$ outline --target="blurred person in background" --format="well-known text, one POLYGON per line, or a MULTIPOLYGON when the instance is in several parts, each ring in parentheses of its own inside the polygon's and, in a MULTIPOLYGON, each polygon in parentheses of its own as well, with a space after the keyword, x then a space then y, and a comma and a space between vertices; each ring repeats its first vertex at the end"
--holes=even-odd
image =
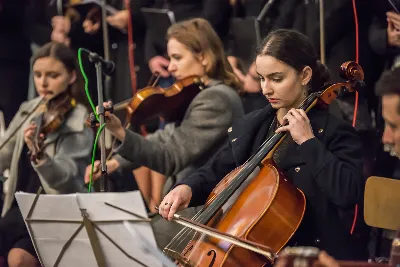
POLYGON ((23 103, 13 118, 0 143, 7 142, 0 152, 0 173, 7 169, 11 170, 5 183, 4 202, 0 222, 0 256, 7 258, 9 267, 17 267, 22 266, 35 267, 39 264, 34 247, 14 195, 18 191, 30 193, 36 193, 41 186, 46 194, 66 194, 86 191, 84 184, 80 178, 84 173, 86 163, 90 161, 93 142, 93 131, 85 126, 87 110, 80 102, 80 92, 82 91, 75 54, 63 44, 57 43, 49 43, 38 49, 33 58, 34 84, 39 97, 23 103), (61 105, 51 101, 58 98, 69 96, 67 101, 71 101, 71 109, 65 115, 65 122, 48 135, 34 137, 38 126, 34 121, 40 114, 40 110, 35 109, 43 96, 50 100, 48 108, 52 105, 61 105), (35 157, 30 156, 35 150, 35 138, 45 138, 42 151, 35 157))

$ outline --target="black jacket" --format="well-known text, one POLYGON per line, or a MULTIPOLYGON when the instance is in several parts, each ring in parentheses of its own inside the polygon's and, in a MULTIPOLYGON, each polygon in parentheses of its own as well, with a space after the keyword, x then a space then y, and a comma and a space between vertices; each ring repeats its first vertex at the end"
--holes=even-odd
MULTIPOLYGON (((280 166, 288 179, 306 195, 307 202, 306 215, 299 229, 289 244, 315 246, 326 250, 337 259, 363 259, 365 250, 363 244, 357 244, 355 235, 349 235, 354 215, 354 207, 363 197, 364 180, 362 174, 362 167, 361 142, 352 126, 323 110, 313 108, 308 115, 316 137, 305 142, 299 146, 294 143, 288 147, 287 157, 280 166)), ((208 195, 220 180, 228 173, 236 167, 244 163, 255 151, 264 140, 276 112, 269 104, 264 109, 255 111, 247 115, 233 125, 229 130, 229 141, 214 157, 209 163, 185 179, 181 183, 189 185, 192 189, 193 195, 191 206, 195 206, 204 204, 208 195)))

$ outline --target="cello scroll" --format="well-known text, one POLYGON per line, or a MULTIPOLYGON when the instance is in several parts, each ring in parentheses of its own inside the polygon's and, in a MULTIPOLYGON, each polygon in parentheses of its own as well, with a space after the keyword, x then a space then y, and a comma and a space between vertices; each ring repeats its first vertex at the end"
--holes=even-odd
POLYGON ((325 87, 325 90, 322 91, 319 97, 319 102, 323 104, 328 105, 335 99, 339 96, 347 92, 351 92, 358 91, 364 87, 365 87, 364 78, 364 74, 363 70, 359 64, 353 61, 349 61, 342 64, 339 72, 341 77, 347 81, 332 84, 325 87))

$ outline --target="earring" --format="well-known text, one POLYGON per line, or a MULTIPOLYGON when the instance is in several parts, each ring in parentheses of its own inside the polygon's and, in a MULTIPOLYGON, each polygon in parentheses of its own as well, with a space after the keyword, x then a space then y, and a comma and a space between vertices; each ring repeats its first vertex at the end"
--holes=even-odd
POLYGON ((309 91, 308 89, 310 89, 306 86, 308 85, 303 86, 304 90, 303 89, 304 95, 305 96, 307 96, 309 91))

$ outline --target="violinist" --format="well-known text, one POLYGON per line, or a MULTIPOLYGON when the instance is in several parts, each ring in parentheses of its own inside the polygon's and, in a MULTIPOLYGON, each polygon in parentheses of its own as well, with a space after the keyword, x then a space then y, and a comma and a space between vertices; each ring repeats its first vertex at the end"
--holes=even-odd
POLYGON ((330 114, 324 109, 315 107, 307 113, 297 108, 311 92, 319 91, 329 77, 328 69, 320 62, 311 42, 302 34, 293 30, 282 29, 270 33, 263 41, 257 50, 255 62, 263 93, 270 103, 264 109, 252 112, 233 124, 228 131, 229 139, 223 147, 207 164, 182 180, 163 199, 158 213, 171 221, 176 212, 189 206, 196 206, 204 204, 211 191, 224 176, 242 164, 255 153, 263 142, 277 132, 287 132, 288 134, 273 155, 274 162, 291 182, 304 193, 307 201, 304 218, 299 228, 289 242, 289 246, 316 246, 338 259, 359 259, 364 257, 365 243, 358 244, 355 235, 350 234, 355 205, 363 198, 363 183, 361 151, 361 142, 352 126, 346 122, 330 114), (280 126, 287 122, 286 126, 280 126))
MULTIPOLYGON (((90 159, 93 140, 93 134, 91 129, 85 126, 85 120, 87 116, 87 111, 85 107, 78 103, 66 112, 63 123, 46 136, 40 131, 36 131, 37 125, 31 122, 41 115, 41 111, 32 112, 44 95, 49 104, 46 112, 50 112, 50 107, 59 96, 70 95, 71 102, 75 100, 79 90, 83 90, 77 83, 78 69, 76 65, 76 59, 73 52, 63 44, 52 42, 40 47, 32 59, 33 65, 32 69, 35 87, 39 97, 23 103, 9 126, 1 143, 8 139, 7 143, 0 151, 0 173, 9 168, 9 176, 5 184, 7 190, 4 196, 4 204, 2 208, 2 217, 0 221, 0 255, 7 258, 9 267, 22 266, 37 266, 38 260, 28 232, 14 196, 15 191, 22 191, 35 194, 41 185, 47 194, 62 194, 80 192, 85 192, 84 184, 81 180, 84 173, 86 164, 90 159), (32 156, 38 138, 44 139, 41 152, 33 160, 32 156), (26 122, 19 128, 20 123, 27 118, 26 122), (7 137, 11 135, 11 140, 7 137), (38 132, 39 136, 35 136, 38 132)), ((48 118, 44 112, 43 118, 48 118)))
MULTIPOLYGON (((193 75, 200 76, 206 86, 195 97, 189 105, 181 122, 167 124, 163 129, 144 137, 129 130, 124 129, 119 119, 112 114, 107 115, 106 128, 122 143, 116 150, 117 155, 107 163, 109 173, 119 168, 128 168, 132 169, 143 166, 167 176, 175 176, 178 181, 192 171, 202 166, 205 162, 223 143, 227 136, 226 131, 235 119, 243 116, 243 107, 237 91, 240 85, 229 64, 225 57, 222 42, 209 23, 203 19, 197 18, 176 23, 169 28, 167 35, 168 44, 167 45, 170 62, 168 69, 176 79, 180 80, 193 75)), ((155 236, 161 239, 160 235, 167 235, 166 239, 172 238, 171 234, 172 230, 163 229, 162 233, 155 236)), ((85 183, 89 182, 90 166, 88 166, 85 176, 85 183)), ((92 175, 94 180, 100 178, 100 173, 92 175)), ((106 102, 105 107, 110 105, 106 102)))

